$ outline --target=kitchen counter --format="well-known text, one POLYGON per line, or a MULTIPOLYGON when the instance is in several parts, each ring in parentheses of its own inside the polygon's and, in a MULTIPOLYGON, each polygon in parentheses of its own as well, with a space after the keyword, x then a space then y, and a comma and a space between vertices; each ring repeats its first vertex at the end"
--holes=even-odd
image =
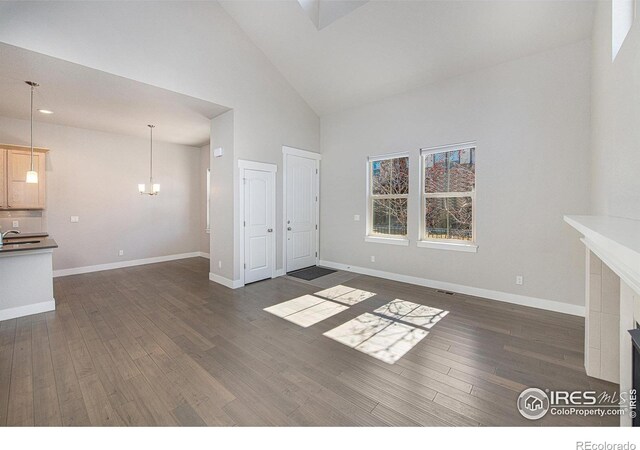
POLYGON ((38 233, 31 233, 33 234, 15 235, 11 235, 4 238, 4 245, 0 249, 0 254, 22 251, 52 249, 59 247, 58 246, 54 239, 48 238, 48 234, 38 233))
POLYGON ((57 243, 45 233, 29 233, 18 235, 9 235, 4 240, 4 246, 0 248, 0 321, 55 310, 55 300, 53 294, 53 281, 52 258, 54 249, 58 247, 57 243))

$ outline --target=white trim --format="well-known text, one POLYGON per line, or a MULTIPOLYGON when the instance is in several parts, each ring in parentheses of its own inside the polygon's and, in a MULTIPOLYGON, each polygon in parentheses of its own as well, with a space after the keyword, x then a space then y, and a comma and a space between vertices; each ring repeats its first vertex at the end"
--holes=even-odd
POLYGON ((274 273, 272 278, 275 278, 280 277, 285 275, 285 273, 284 269, 277 269, 274 273))
POLYGON ((374 156, 368 156, 368 162, 389 160, 399 158, 406 157, 410 158, 410 152, 394 152, 396 153, 391 153, 374 156))
POLYGON ((364 237, 365 242, 376 243, 395 245, 402 246, 409 246, 409 239, 403 238, 391 238, 387 237, 369 236, 364 237))
POLYGON ((283 213, 282 222, 282 243, 283 251, 282 255, 283 259, 283 274, 287 273, 287 197, 286 193, 287 189, 287 156, 290 155, 316 160, 316 181, 315 185, 317 198, 316 205, 316 221, 317 225, 316 234, 316 256, 315 261, 318 266, 320 258, 320 202, 321 198, 320 193, 320 175, 321 169, 320 165, 321 155, 316 153, 298 149, 291 147, 283 146, 283 170, 282 199, 283 205, 282 209, 283 213))
POLYGON ((52 311, 56 309, 55 299, 53 299, 48 301, 16 307, 0 310, 0 321, 2 321, 30 315, 42 313, 52 311))
POLYGON ((239 246, 240 258, 240 275, 239 286, 235 287, 240 287, 245 285, 245 230, 244 224, 245 220, 244 201, 245 191, 244 186, 245 174, 245 170, 250 170, 271 173, 272 192, 271 194, 272 222, 269 227, 273 230, 272 234, 272 251, 270 256, 271 262, 271 277, 274 277, 276 258, 277 239, 275 231, 276 229, 276 215, 277 211, 276 202, 276 179, 277 165, 269 163, 263 163, 252 161, 242 160, 238 160, 239 174, 239 213, 240 217, 238 225, 238 235, 240 238, 239 246))
POLYGON ((200 252, 198 252, 198 256, 206 259, 210 259, 210 253, 200 252))
POLYGON ((199 257, 201 252, 192 252, 188 253, 178 254, 127 261, 80 267, 65 269, 53 270, 53 278, 88 273, 130 267, 151 264, 176 260, 199 257))
POLYGON ((246 160, 238 160, 238 167, 241 169, 246 169, 260 171, 268 172, 277 173, 277 164, 259 162, 246 160))
POLYGON ((287 146, 283 146, 282 151, 284 155, 293 155, 310 159, 318 160, 318 161, 322 159, 321 154, 313 152, 292 147, 287 146))
POLYGON ((209 280, 222 285, 228 288, 232 289, 236 289, 245 286, 240 280, 232 280, 210 272, 209 275, 209 280))
POLYGON ((433 147, 423 148, 420 149, 420 154, 422 155, 459 150, 474 148, 476 148, 477 141, 471 141, 467 142, 433 147))
POLYGON ((584 306, 576 305, 545 299, 474 287, 410 276, 361 267, 348 265, 334 262, 321 260, 320 265, 325 267, 342 270, 417 285, 436 289, 440 289, 455 292, 462 294, 485 298, 513 304, 584 317, 585 313, 584 306))
POLYGON ((471 243, 467 244, 455 242, 443 242, 420 240, 422 241, 417 241, 417 246, 423 248, 428 248, 444 250, 476 253, 478 250, 478 245, 471 243))

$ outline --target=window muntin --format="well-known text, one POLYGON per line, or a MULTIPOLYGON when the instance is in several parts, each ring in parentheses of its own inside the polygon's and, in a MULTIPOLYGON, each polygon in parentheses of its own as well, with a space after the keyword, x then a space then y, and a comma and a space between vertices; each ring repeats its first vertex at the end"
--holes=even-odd
POLYGON ((422 150, 423 185, 422 189, 421 240, 439 242, 471 243, 475 241, 474 227, 475 223, 475 144, 465 144, 457 146, 451 146, 422 150))
POLYGON ((369 182, 369 214, 368 218, 369 226, 368 235, 373 236, 399 238, 407 238, 407 220, 409 188, 409 158, 407 154, 388 157, 370 158, 368 166, 369 182))

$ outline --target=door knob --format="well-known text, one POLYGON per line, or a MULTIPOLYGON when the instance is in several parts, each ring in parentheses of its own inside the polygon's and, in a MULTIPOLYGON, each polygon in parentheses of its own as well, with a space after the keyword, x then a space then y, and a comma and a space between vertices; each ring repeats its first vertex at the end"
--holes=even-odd
POLYGON ((288 227, 287 230, 290 231, 293 229, 290 227, 288 227))
POLYGON ((270 228, 266 231, 270 233, 274 231, 272 230, 274 229, 270 228))

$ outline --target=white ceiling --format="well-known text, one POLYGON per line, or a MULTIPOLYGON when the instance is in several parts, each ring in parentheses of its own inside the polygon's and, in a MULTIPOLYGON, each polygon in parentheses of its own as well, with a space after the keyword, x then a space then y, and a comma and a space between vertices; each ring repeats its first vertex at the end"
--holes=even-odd
POLYGON ((29 119, 29 88, 23 81, 29 80, 38 82, 41 86, 37 88, 34 103, 34 109, 48 109, 55 112, 51 115, 44 115, 36 112, 34 117, 37 121, 147 138, 149 131, 147 124, 155 124, 154 139, 174 143, 193 146, 202 146, 209 142, 210 132, 210 119, 228 110, 226 107, 131 80, 16 47, 0 43, 0 116, 29 119))
POLYGON ((595 3, 591 1, 514 0, 510 1, 369 1, 319 30, 297 0, 275 1, 225 1, 220 2, 225 9, 319 115, 370 102, 423 85, 585 39, 590 37, 595 3))

